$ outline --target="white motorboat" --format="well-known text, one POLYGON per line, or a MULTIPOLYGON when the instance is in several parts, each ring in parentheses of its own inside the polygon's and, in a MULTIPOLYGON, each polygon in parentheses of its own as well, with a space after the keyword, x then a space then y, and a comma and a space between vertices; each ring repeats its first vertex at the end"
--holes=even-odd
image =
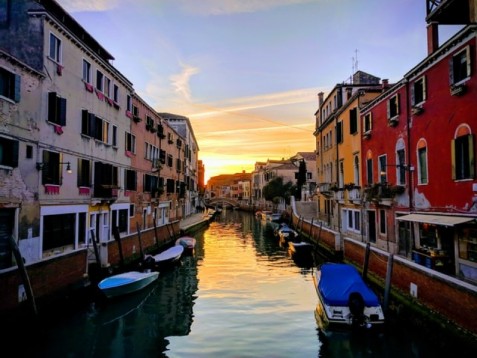
POLYGON ((108 277, 99 282, 98 287, 108 298, 129 294, 140 290, 147 286, 159 278, 159 272, 155 271, 142 272, 136 271, 131 271, 119 274, 108 277))

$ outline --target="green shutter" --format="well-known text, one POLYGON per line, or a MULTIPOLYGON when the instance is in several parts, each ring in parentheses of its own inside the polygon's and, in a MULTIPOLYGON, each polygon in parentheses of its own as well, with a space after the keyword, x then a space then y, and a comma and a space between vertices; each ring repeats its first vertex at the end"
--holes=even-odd
POLYGON ((452 179, 455 180, 456 180, 456 172, 455 153, 455 140, 454 138, 451 142, 451 171, 452 179))

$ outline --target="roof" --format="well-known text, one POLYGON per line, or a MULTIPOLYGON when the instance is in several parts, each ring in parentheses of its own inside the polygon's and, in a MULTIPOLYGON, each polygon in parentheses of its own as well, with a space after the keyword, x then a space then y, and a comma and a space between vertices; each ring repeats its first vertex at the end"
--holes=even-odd
POLYGON ((325 304, 337 306, 348 306, 349 297, 351 293, 356 292, 360 293, 367 307, 368 306, 379 306, 380 304, 376 294, 368 287, 355 267, 349 264, 325 263, 320 267, 321 275, 319 282, 318 288, 325 304))

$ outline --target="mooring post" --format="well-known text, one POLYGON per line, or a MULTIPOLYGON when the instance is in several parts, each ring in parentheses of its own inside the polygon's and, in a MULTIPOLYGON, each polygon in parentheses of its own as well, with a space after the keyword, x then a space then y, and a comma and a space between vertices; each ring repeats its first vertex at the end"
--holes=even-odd
POLYGON ((35 317, 38 315, 36 304, 33 292, 27 271, 24 264, 22 256, 13 236, 10 236, 10 242, 18 267, 19 272, 20 272, 23 283, 25 287, 25 292, 32 311, 35 317))
POLYGON ((370 251, 370 243, 368 242, 366 246, 364 263, 362 276, 365 281, 366 281, 368 268, 370 251))
POLYGON ((140 227, 138 222, 136 222, 137 229, 138 235, 139 246, 140 250, 141 258, 144 259, 144 254, 142 244, 141 238, 141 234, 140 227))
POLYGON ((385 287, 384 298, 383 307, 384 311, 388 311, 389 297, 391 287, 391 283, 393 267, 393 256, 392 252, 389 256, 387 266, 386 278, 385 287))

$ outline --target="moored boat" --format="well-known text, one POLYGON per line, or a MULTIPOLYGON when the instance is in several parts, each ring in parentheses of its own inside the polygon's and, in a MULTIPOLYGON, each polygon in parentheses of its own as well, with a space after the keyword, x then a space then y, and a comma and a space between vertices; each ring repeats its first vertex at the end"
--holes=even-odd
POLYGON ((159 272, 155 271, 140 272, 138 271, 131 271, 111 276, 104 279, 98 283, 98 288, 109 298, 125 295, 138 291, 142 289, 158 279, 159 272))
POLYGON ((365 329, 382 327, 385 321, 383 310, 376 294, 368 287, 355 267, 349 264, 331 263, 323 263, 313 276, 313 280, 318 297, 318 302, 315 313, 320 328, 324 331, 343 328, 348 329, 363 328, 365 329))
POLYGON ((196 239, 194 237, 188 236, 182 236, 177 239, 175 243, 177 245, 182 245, 186 251, 193 251, 195 247, 196 243, 196 239))
POLYGON ((282 225, 277 231, 278 236, 282 242, 288 242, 292 240, 296 240, 297 236, 299 235, 297 231, 285 224, 282 224, 282 225))
POLYGON ((288 243, 290 251, 294 254, 299 254, 308 253, 312 250, 313 246, 311 243, 305 241, 299 240, 292 240, 288 242, 288 243))
POLYGON ((165 266, 170 265, 179 261, 184 251, 184 246, 180 245, 176 245, 169 248, 158 254, 154 255, 146 255, 144 259, 146 266, 147 267, 151 266, 155 266, 156 268, 160 268, 165 266))

